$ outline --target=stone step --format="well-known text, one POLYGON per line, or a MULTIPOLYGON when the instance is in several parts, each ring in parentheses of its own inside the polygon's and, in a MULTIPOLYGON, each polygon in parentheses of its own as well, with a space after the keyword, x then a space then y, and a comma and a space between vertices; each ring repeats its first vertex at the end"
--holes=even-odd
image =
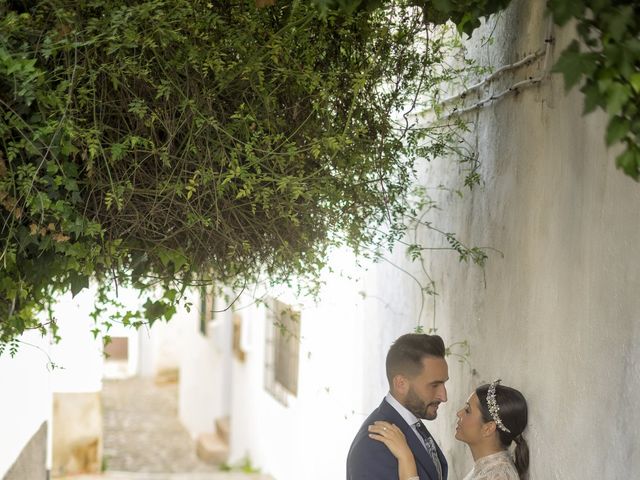
POLYGON ((196 443, 196 452, 198 457, 205 462, 216 465, 220 465, 227 462, 229 454, 229 445, 216 433, 205 433, 198 436, 196 443))
POLYGON ((157 372, 155 378, 155 383, 160 386, 168 384, 176 384, 179 380, 179 369, 175 368, 167 368, 157 372))
POLYGON ((230 417, 227 416, 225 417, 218 418, 215 422, 216 431, 218 435, 225 443, 230 444, 230 417))
POLYGON ((220 472, 198 473, 152 473, 130 472, 108 471, 100 475, 75 475, 71 477, 58 477, 54 480, 274 480, 270 476, 262 474, 252 474, 240 472, 220 472))

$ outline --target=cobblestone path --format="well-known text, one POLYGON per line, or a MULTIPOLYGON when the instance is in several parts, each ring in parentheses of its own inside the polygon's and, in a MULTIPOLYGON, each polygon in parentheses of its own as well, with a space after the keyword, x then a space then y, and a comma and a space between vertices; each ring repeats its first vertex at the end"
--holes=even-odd
POLYGON ((233 472, 199 473, 141 473, 119 472, 106 472, 101 475, 83 475, 68 477, 62 477, 55 480, 274 480, 269 477, 262 475, 233 472))
POLYGON ((221 472, 216 466, 207 464, 199 459, 195 452, 195 444, 188 433, 180 423, 177 416, 177 384, 156 385, 151 379, 132 378, 123 380, 105 380, 103 384, 104 452, 106 471, 103 476, 86 476, 72 477, 76 480, 110 479, 121 480, 268 480, 266 476, 229 472, 221 472))
POLYGON ((196 455, 194 442, 179 421, 177 415, 177 384, 156 385, 152 379, 133 378, 121 380, 107 380, 103 382, 104 456, 107 470, 133 472, 158 473, 209 472, 219 471, 217 467, 202 462, 196 455))

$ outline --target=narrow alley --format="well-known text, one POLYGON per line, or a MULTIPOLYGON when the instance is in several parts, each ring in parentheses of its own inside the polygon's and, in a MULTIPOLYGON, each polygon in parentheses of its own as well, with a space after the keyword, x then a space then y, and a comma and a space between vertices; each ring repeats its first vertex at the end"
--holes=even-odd
POLYGON ((156 384, 152 379, 135 377, 121 380, 105 380, 103 384, 104 452, 104 475, 95 475, 73 476, 74 480, 264 480, 271 478, 264 475, 239 471, 221 471, 218 466, 209 464, 197 458, 195 443, 178 420, 177 411, 177 383, 156 384))

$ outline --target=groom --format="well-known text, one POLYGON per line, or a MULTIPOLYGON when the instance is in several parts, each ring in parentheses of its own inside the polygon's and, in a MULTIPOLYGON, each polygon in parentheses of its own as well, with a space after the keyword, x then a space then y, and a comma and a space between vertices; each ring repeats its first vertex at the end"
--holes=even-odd
POLYGON ((448 467, 444 455, 433 439, 420 419, 432 420, 436 418, 439 404, 448 401, 445 383, 448 379, 448 368, 445 358, 445 349, 443 339, 437 335, 417 334, 407 334, 398 338, 391 347, 386 357, 386 371, 390 390, 380 405, 364 422, 353 441, 347 458, 347 480, 388 480, 398 478, 398 461, 383 443, 368 437, 368 426, 380 420, 392 423, 401 429, 414 455, 420 480, 446 480, 448 467))

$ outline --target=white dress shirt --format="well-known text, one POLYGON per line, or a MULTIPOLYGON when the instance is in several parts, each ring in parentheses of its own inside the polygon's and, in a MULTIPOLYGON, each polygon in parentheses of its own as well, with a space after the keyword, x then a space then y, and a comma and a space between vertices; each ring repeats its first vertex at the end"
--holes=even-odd
POLYGON ((409 425, 423 447, 428 451, 424 438, 420 434, 415 427, 415 423, 421 420, 403 406, 398 400, 394 398, 390 392, 386 395, 385 399, 401 416, 409 425))

